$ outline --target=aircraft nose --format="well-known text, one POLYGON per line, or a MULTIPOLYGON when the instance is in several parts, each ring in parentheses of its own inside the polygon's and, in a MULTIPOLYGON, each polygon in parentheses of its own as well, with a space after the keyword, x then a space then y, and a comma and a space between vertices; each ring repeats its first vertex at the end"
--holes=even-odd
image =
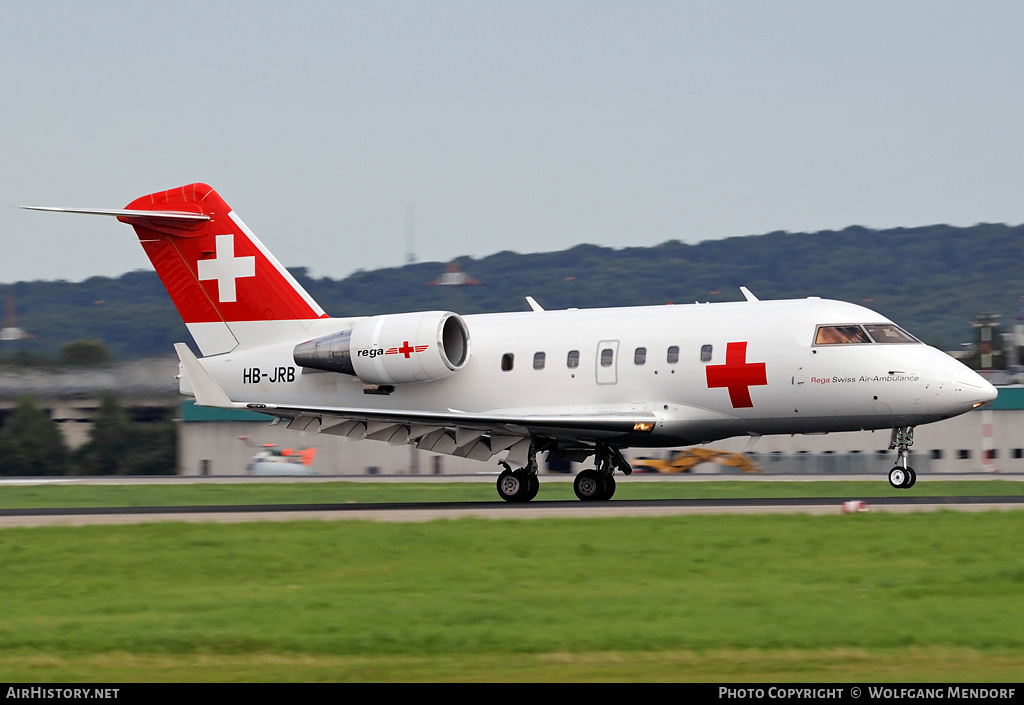
POLYGON ((968 368, 964 367, 955 378, 954 386, 957 399, 962 405, 972 408, 980 406, 995 399, 998 394, 996 388, 976 372, 968 368))

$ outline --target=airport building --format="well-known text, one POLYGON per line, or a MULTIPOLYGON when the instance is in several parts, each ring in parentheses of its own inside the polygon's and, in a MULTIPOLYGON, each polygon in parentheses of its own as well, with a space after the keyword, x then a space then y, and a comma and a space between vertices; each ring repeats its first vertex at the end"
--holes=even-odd
MULTIPOLYGON (((161 418, 172 408, 180 421, 178 437, 178 473, 184 475, 235 475, 257 472, 268 474, 318 473, 328 475, 497 473, 501 454, 486 462, 421 451, 409 445, 389 445, 381 441, 355 440, 324 434, 305 436, 259 413, 198 407, 178 393, 176 359, 159 359, 77 370, 33 371, 0 369, 0 426, 23 394, 33 396, 58 424, 72 449, 85 443, 103 391, 113 389, 121 396, 123 406, 136 421, 161 418), (302 458, 312 460, 305 464, 296 460, 301 452, 312 450, 302 458)), ((987 407, 945 421, 916 428, 910 463, 920 473, 1024 472, 1024 385, 1000 385, 998 399, 987 407)), ((888 430, 818 435, 764 436, 749 448, 750 438, 733 438, 714 443, 707 447, 738 453, 745 451, 767 473, 885 473, 894 464, 895 452, 889 450, 888 430)), ((669 449, 628 449, 624 454, 635 467, 647 456, 667 461, 675 452, 669 449)), ((740 472, 735 467, 706 463, 693 468, 694 472, 740 472)), ((571 467, 541 468, 545 471, 573 472, 587 466, 576 463, 571 467)))
POLYGON ((68 446, 75 450, 87 442, 94 418, 105 392, 111 389, 118 394, 127 413, 133 420, 141 422, 163 420, 169 409, 174 409, 181 401, 177 380, 177 360, 160 358, 103 366, 53 369, 0 366, 0 427, 22 397, 32 398, 57 423, 68 446))
MULTIPOLYGON (((389 445, 379 441, 346 439, 325 434, 306 436, 286 428, 286 424, 271 425, 266 416, 249 412, 201 408, 188 401, 182 403, 179 439, 179 472, 184 475, 245 473, 256 449, 265 445, 297 452, 314 446, 318 450, 309 471, 325 474, 439 474, 499 472, 500 454, 485 462, 422 451, 408 445, 389 445)), ((920 473, 1024 472, 1024 386, 1000 387, 998 399, 987 409, 976 410, 946 421, 917 427, 909 464, 920 473), (991 427, 991 446, 986 449, 986 425, 991 427)), ((888 450, 890 432, 884 430, 817 435, 763 436, 747 454, 767 473, 885 473, 893 466, 896 452, 888 450)), ((646 457, 669 459, 675 450, 633 448, 623 453, 635 467, 646 457)), ((706 447, 741 453, 748 447, 749 438, 733 438, 714 443, 706 447)), ((739 472, 730 466, 706 464, 693 469, 699 472, 739 472)), ((574 464, 569 468, 541 470, 576 472, 587 464, 574 464)))

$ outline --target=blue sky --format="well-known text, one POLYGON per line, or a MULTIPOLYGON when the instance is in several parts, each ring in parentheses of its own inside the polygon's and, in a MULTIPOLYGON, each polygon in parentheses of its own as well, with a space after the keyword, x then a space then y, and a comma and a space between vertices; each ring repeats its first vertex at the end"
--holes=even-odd
MULTIPOLYGON (((332 277, 406 262, 406 213, 413 212, 415 253, 421 261, 564 249, 583 242, 620 247, 788 231, 1024 221, 1024 41, 1024 4, 1013 2, 613 2, 589 1, 355 2, 3 2, 0 29, 0 106, 0 282, 113 275, 150 266, 129 227, 108 219, 24 211, 8 206, 39 205, 120 208, 138 196, 200 180, 213 185, 284 264, 332 277)), ((913 262, 887 261, 882 251, 878 261, 896 276, 913 262)))

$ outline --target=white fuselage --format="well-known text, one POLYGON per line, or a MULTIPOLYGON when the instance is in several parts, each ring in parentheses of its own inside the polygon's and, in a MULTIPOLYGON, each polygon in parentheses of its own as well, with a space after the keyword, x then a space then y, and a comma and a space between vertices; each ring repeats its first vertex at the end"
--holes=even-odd
MULTIPOLYGON (((818 325, 885 323, 888 319, 859 305, 814 298, 810 299, 471 315, 464 317, 471 338, 468 362, 448 377, 434 381, 398 385, 388 395, 364 394, 364 384, 354 376, 297 367, 292 354, 296 344, 350 327, 356 319, 323 319, 289 322, 294 330, 273 344, 237 348, 231 352, 202 359, 204 367, 232 399, 258 403, 371 409, 529 415, 649 412, 658 420, 654 431, 623 439, 622 445, 668 446, 700 443, 731 436, 846 431, 913 426, 958 415, 995 396, 994 390, 984 379, 951 357, 922 343, 814 345, 818 325), (535 364, 537 353, 543 353, 543 364, 535 364)), ((279 322, 255 322, 247 326, 279 326, 279 322)))

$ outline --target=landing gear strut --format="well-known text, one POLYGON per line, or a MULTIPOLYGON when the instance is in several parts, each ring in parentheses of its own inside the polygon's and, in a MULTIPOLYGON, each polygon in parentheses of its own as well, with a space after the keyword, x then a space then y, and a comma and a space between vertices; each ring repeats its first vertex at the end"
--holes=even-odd
POLYGON ((505 462, 499 462, 505 468, 499 475, 496 485, 499 496, 507 502, 522 503, 531 501, 537 494, 539 490, 538 468, 536 460, 536 452, 532 444, 529 451, 527 466, 514 470, 505 462))
POLYGON ((600 445, 595 449, 595 469, 584 470, 578 473, 574 481, 574 492, 581 501, 606 501, 612 497, 616 488, 616 484, 613 474, 616 469, 621 469, 626 475, 631 474, 632 469, 616 447, 600 445))
POLYGON ((897 489, 910 489, 916 482, 916 472, 908 466, 909 449, 913 444, 913 427, 893 427, 889 450, 897 449, 897 457, 896 466, 890 470, 888 478, 891 486, 897 489))

